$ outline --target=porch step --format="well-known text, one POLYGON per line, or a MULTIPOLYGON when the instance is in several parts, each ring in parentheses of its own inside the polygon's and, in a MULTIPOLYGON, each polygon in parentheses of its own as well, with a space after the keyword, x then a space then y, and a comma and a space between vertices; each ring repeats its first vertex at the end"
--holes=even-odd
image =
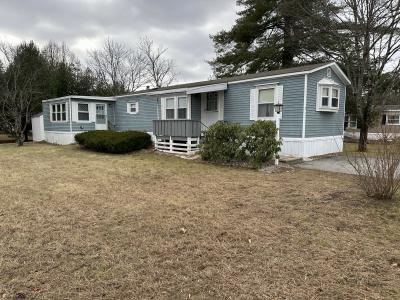
POLYGON ((291 156, 280 156, 279 161, 287 164, 292 165, 296 164, 301 163, 303 162, 303 158, 299 157, 291 156))

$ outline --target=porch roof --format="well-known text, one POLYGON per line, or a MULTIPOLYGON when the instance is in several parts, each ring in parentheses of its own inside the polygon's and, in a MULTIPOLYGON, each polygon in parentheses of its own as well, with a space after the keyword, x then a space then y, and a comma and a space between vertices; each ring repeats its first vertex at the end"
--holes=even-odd
POLYGON ((70 100, 68 99, 75 100, 84 100, 103 101, 108 101, 115 102, 117 98, 113 97, 109 97, 91 96, 85 96, 73 95, 69 95, 71 96, 66 96, 57 98, 47 99, 42 101, 43 103, 48 102, 58 101, 63 100, 70 100))

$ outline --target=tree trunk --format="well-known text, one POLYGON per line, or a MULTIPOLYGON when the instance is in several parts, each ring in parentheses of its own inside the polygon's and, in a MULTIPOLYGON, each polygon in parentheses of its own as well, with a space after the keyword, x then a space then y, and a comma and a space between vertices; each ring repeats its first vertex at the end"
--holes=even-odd
POLYGON ((360 136, 358 144, 358 151, 361 152, 366 152, 367 150, 368 132, 369 128, 367 124, 362 124, 360 128, 360 136))
POLYGON ((294 58, 294 37, 292 36, 293 24, 293 18, 292 18, 288 16, 284 16, 283 39, 284 45, 283 43, 282 60, 282 67, 285 68, 293 66, 294 58))
POLYGON ((18 147, 23 146, 25 140, 25 136, 23 132, 19 134, 16 137, 16 143, 18 147))

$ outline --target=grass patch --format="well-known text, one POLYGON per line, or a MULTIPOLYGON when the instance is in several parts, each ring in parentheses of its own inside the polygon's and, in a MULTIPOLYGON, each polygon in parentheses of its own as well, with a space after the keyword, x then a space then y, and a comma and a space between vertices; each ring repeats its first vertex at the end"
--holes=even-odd
POLYGON ((56 146, 41 144, 29 144, 20 148, 10 145, 0 145, 0 298, 10 299, 19 295, 37 299, 94 298, 114 299, 153 298, 185 299, 234 298, 363 299, 400 298, 400 252, 400 208, 398 204, 375 202, 364 197, 351 176, 306 170, 267 174, 250 170, 229 168, 183 160, 175 157, 144 152, 117 156, 82 151, 76 146, 56 146))

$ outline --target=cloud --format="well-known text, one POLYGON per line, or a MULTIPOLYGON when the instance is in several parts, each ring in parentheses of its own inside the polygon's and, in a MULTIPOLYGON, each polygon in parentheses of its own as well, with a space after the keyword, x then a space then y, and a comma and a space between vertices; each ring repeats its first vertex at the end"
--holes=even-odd
POLYGON ((209 35, 232 26, 236 17, 236 1, 228 0, 123 0, 41 0, 8 1, 2 0, 0 6, 0 39, 15 43, 25 40, 33 40, 42 45, 50 40, 58 42, 66 42, 73 51, 84 61, 88 50, 100 47, 103 40, 109 37, 133 46, 141 36, 147 35, 157 43, 168 48, 168 56, 175 60, 179 74, 179 81, 183 82, 207 79, 211 74, 211 70, 206 61, 211 59, 214 55, 213 48, 209 35))

